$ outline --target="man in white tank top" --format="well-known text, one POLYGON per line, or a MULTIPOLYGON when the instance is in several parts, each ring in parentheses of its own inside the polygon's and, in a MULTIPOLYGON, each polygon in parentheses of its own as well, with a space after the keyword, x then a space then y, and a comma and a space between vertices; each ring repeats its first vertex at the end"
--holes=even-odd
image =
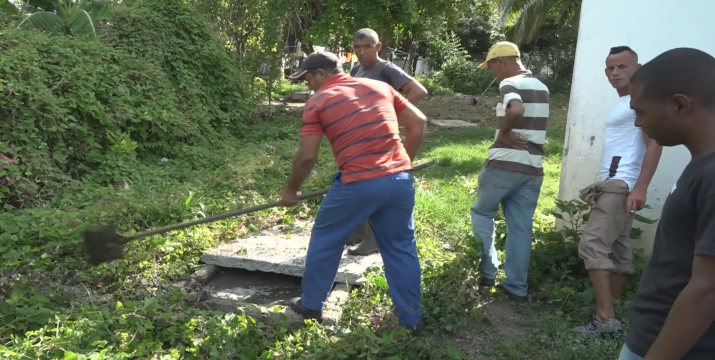
POLYGON ((613 47, 606 60, 606 76, 619 95, 618 101, 606 119, 604 143, 598 181, 581 191, 581 197, 594 204, 579 244, 579 256, 583 259, 593 285, 596 302, 596 313, 586 325, 575 328, 576 332, 588 337, 612 337, 622 335, 623 328, 613 309, 612 298, 619 299, 624 290, 627 275, 634 274, 632 241, 629 237, 635 213, 644 207, 649 184, 655 172, 663 149, 644 134, 640 128, 635 126, 636 113, 630 108, 629 81, 631 77, 639 67, 637 54, 627 46, 613 47))

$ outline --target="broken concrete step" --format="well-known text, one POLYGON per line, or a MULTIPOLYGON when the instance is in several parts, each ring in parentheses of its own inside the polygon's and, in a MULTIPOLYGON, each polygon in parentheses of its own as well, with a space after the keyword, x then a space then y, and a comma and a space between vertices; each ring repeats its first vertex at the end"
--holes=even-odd
POLYGON ((205 285, 209 283, 214 277, 220 273, 221 268, 213 265, 201 264, 199 267, 191 276, 192 279, 197 282, 201 285, 205 285))
MULTIPOLYGON (((202 303, 205 307, 215 310, 226 312, 241 312, 256 319, 271 323, 277 323, 284 315, 288 320, 291 328, 299 328, 303 323, 302 317, 290 309, 289 302, 292 298, 299 297, 302 293, 300 279, 295 277, 277 274, 233 269, 224 269, 203 289, 208 293, 209 299, 202 303)), ((324 325, 335 325, 342 314, 341 304, 346 300, 349 294, 349 287, 345 284, 336 284, 326 302, 324 309, 324 325)))
MULTIPOLYGON (((201 255, 201 261, 207 264, 227 268, 233 268, 276 273, 298 277, 302 277, 305 269, 305 261, 310 235, 303 235, 274 234, 270 235, 262 235, 244 239, 239 239, 222 245, 201 255)), ((379 253, 366 256, 351 256, 344 251, 335 282, 356 285, 363 284, 366 280, 364 273, 369 267, 376 266, 381 267, 383 262, 379 253)))
POLYGON ((435 126, 441 128, 475 128, 480 126, 475 123, 471 123, 466 121, 460 120, 431 120, 430 123, 435 126))

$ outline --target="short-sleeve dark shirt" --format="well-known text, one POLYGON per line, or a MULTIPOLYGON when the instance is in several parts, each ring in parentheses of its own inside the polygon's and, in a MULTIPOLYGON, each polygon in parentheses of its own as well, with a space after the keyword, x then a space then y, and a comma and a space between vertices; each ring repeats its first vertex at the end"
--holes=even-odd
POLYGON ((384 82, 391 85, 396 90, 401 90, 404 85, 415 80, 403 70, 393 63, 389 61, 380 59, 377 63, 368 69, 364 69, 360 64, 356 65, 351 71, 350 75, 354 77, 363 78, 367 78, 384 82))
MULTIPOLYGON (((666 199, 657 229, 652 256, 643 274, 629 314, 629 323, 631 330, 626 339, 626 343, 631 351, 643 358, 657 338, 676 299, 689 282, 692 274, 694 256, 715 256, 715 152, 693 159, 688 165, 666 199)), ((715 360, 715 324, 712 324, 700 339, 680 360, 715 360)))

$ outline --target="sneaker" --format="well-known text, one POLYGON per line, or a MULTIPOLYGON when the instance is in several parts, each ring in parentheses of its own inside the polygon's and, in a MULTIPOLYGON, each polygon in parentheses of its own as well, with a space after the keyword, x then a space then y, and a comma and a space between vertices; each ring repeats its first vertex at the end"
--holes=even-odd
POLYGON ((527 297, 525 296, 517 295, 510 292, 503 287, 503 284, 499 283, 501 284, 496 285, 496 288, 504 292, 509 300, 515 302, 520 303, 524 303, 528 301, 527 297))
POLYGON ((481 278, 479 281, 479 286, 482 287, 494 287, 496 283, 494 279, 481 278))
POLYGON ((319 323, 323 323, 322 310, 310 310, 306 308, 302 305, 302 302, 300 297, 293 299, 290 303, 290 308, 295 312, 303 317, 303 319, 309 319, 317 321, 319 323))
POLYGON ((605 322, 599 320, 594 316, 586 325, 573 328, 576 333, 588 338, 600 338, 613 339, 622 336, 624 331, 621 321, 614 317, 605 322))

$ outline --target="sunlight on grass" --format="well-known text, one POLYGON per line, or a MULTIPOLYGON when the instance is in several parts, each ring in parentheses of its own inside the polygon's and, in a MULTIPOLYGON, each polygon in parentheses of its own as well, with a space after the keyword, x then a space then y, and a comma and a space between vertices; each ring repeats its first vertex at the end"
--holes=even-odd
MULTIPOLYGON (((425 226, 470 229, 470 221, 469 210, 476 198, 477 179, 489 148, 493 142, 494 129, 472 129, 470 130, 444 131, 431 135, 420 154, 420 158, 425 160, 435 158, 439 159, 439 164, 415 174, 417 191, 416 217, 421 221, 426 222, 425 226)), ((559 189, 561 162, 561 150, 563 146, 563 135, 562 119, 556 119, 547 134, 549 140, 546 149, 547 154, 544 158, 544 168, 545 176, 538 205, 537 217, 554 206, 559 189)))

